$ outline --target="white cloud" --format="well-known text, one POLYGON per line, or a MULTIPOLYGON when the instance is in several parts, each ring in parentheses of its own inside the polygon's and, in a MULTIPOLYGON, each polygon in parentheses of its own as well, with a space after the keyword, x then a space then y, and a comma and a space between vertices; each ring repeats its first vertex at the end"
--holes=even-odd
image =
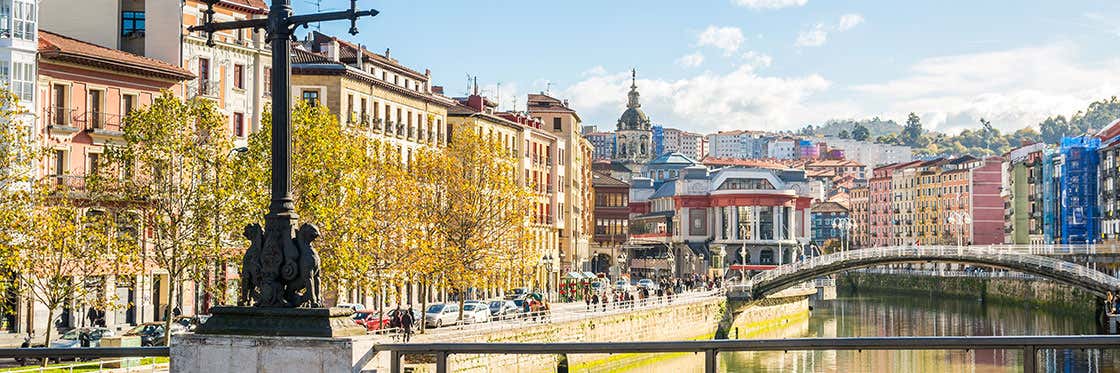
POLYGON ((807 2, 807 0, 733 0, 733 3, 737 5, 754 9, 776 9, 788 7, 797 7, 804 6, 807 2))
POLYGON ((816 47, 824 45, 827 41, 829 32, 843 32, 852 29, 865 21, 864 17, 857 13, 849 13, 841 16, 836 25, 827 25, 823 23, 817 23, 811 28, 800 32, 795 42, 795 46, 800 47, 816 47))
POLYGON ((603 75, 607 73, 606 69, 602 66, 601 65, 597 65, 583 72, 582 75, 585 76, 603 75))
POLYGON ((864 96, 864 101, 882 104, 883 114, 893 118, 902 118, 910 111, 921 113, 925 127, 951 132, 976 126, 980 117, 990 120, 999 129, 1009 131, 1036 124, 1048 116, 1060 114, 1068 116, 1086 107, 1090 102, 1113 95, 1120 89, 1120 76, 1114 73, 1120 68, 1120 61, 1112 60, 1095 64, 1086 64, 1079 58, 1077 48, 1070 44, 1060 42, 1045 45, 989 52, 928 58, 919 61, 910 67, 908 76, 879 83, 858 85, 851 87, 854 92, 864 96))
POLYGON ((711 46, 723 50, 726 55, 736 51, 745 39, 740 28, 734 27, 717 27, 713 25, 704 30, 698 37, 697 46, 711 46))
POLYGON ((704 60, 704 56, 699 52, 692 53, 682 56, 675 61, 677 65, 685 67, 697 67, 701 65, 704 60))
POLYGON ((815 47, 823 45, 827 40, 827 31, 824 30, 823 24, 818 24, 810 30, 805 30, 800 32, 794 46, 803 47, 815 47))
MULTIPOLYGON (((704 132, 729 129, 791 129, 800 126, 808 113, 815 113, 804 103, 808 98, 829 88, 832 83, 817 74, 795 77, 775 77, 758 75, 753 65, 745 64, 726 74, 706 72, 693 77, 675 80, 651 79, 638 79, 637 85, 641 95, 642 107, 655 123, 704 132)), ((629 71, 587 78, 566 88, 562 93, 585 118, 603 118, 599 125, 611 125, 625 108, 626 94, 630 84, 629 71)))
POLYGON ((766 54, 754 51, 747 51, 740 56, 744 62, 744 64, 756 69, 761 68, 769 67, 772 63, 772 57, 766 54))
POLYGON ((845 31, 850 29, 864 22, 863 16, 857 13, 851 13, 849 14, 845 14, 841 16, 839 23, 835 31, 845 31))

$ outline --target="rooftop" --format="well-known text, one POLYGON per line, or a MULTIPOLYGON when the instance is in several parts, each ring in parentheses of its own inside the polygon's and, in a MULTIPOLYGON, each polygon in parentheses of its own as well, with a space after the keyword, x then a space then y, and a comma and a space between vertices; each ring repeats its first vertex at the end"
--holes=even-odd
POLYGON ((94 66, 111 70, 171 80, 192 80, 196 76, 188 70, 159 60, 85 42, 45 30, 39 30, 39 42, 38 49, 41 57, 84 65, 94 66))

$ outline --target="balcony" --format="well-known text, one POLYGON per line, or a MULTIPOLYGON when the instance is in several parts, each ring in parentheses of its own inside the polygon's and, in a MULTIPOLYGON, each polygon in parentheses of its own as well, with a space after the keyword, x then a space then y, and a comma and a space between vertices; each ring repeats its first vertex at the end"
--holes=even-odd
POLYGON ((76 118, 76 122, 79 122, 84 130, 97 133, 119 134, 120 130, 120 116, 115 114, 110 114, 97 111, 90 111, 83 114, 80 118, 76 118))
POLYGON ((372 129, 376 131, 380 131, 383 129, 382 125, 384 124, 384 120, 381 118, 373 118, 370 120, 372 124, 372 129))
POLYGON ((350 124, 358 124, 360 120, 360 116, 358 112, 349 112, 347 118, 347 123, 350 124))
POLYGON ((195 80, 188 88, 189 97, 201 97, 216 98, 220 94, 221 86, 219 81, 207 80, 195 80))
POLYGON ((45 110, 44 117, 45 115, 49 128, 53 131, 65 132, 70 133, 77 132, 78 128, 74 126, 73 109, 56 106, 51 106, 45 110))

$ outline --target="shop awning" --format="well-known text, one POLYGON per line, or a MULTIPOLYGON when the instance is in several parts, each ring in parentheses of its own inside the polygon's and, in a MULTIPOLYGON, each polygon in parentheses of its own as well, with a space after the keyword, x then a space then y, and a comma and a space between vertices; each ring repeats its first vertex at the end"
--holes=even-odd
POLYGON ((572 279, 583 279, 584 277, 583 275, 578 272, 570 272, 567 274, 567 278, 572 279))
POLYGON ((583 272, 583 276, 588 279, 593 279, 598 278, 596 277, 598 276, 591 272, 583 272))

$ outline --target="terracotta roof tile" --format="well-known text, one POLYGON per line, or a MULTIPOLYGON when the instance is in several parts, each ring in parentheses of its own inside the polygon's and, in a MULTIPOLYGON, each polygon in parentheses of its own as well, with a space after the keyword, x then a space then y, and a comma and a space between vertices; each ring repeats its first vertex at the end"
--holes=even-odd
POLYGON ((261 14, 268 14, 269 7, 264 0, 223 0, 217 5, 221 6, 223 5, 228 6, 242 10, 255 10, 254 13, 261 14))
POLYGON ((189 71, 180 67, 159 60, 122 51, 103 47, 44 30, 39 30, 39 42, 38 49, 41 57, 52 59, 67 60, 73 62, 143 75, 156 76, 170 79, 183 80, 193 79, 195 75, 189 71))

